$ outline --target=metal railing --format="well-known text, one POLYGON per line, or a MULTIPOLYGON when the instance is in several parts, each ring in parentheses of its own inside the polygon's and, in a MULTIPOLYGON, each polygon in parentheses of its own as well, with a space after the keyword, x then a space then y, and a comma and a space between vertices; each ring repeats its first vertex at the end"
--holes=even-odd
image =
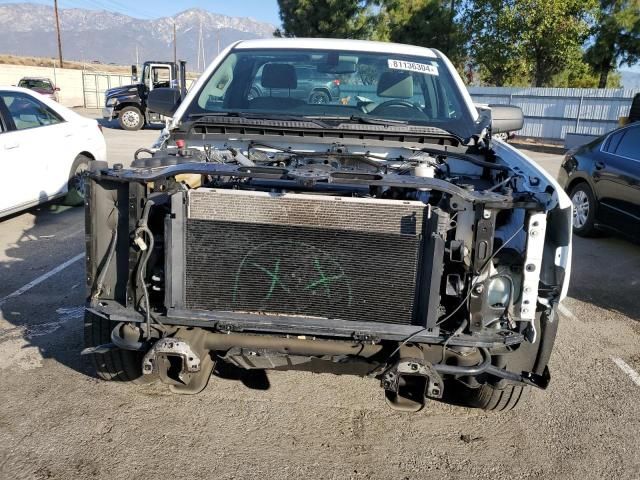
POLYGON ((94 72, 83 72, 83 95, 85 108, 100 108, 104 107, 105 91, 118 86, 127 85, 132 83, 130 75, 125 75, 94 72))

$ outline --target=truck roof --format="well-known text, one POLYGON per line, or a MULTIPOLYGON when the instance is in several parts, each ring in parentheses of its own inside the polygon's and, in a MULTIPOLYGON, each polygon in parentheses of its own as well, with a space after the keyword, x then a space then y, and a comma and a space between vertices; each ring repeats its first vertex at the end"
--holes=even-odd
POLYGON ((309 49, 340 50, 381 53, 412 55, 426 57, 437 58, 436 50, 428 48, 396 43, 356 40, 313 38, 271 38, 267 39, 244 40, 237 43, 233 49, 267 49, 272 48, 309 49))

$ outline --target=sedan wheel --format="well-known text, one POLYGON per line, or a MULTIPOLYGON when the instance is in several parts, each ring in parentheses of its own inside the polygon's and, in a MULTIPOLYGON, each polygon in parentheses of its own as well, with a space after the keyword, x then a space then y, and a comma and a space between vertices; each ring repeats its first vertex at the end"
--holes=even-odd
POLYGON ((76 159, 72 167, 68 182, 68 192, 64 199, 63 204, 71 206, 79 206, 84 204, 86 190, 85 173, 89 166, 90 159, 83 155, 79 155, 76 159))
POLYGON ((581 190, 577 190, 572 197, 572 201, 574 209, 573 214, 573 226, 576 228, 583 228, 587 221, 589 213, 589 200, 587 197, 585 192, 581 190))
POLYGON ((570 197, 573 205, 573 229, 574 233, 580 236, 592 236, 596 233, 595 222, 595 216, 596 202, 593 194, 589 186, 585 183, 580 183, 573 188, 570 193, 570 197))

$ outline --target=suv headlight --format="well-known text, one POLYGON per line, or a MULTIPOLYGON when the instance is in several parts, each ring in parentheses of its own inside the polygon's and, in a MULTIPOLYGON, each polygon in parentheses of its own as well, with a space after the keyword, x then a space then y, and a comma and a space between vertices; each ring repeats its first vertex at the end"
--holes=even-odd
POLYGON ((116 98, 110 98, 106 100, 105 105, 108 107, 115 105, 117 102, 116 98))

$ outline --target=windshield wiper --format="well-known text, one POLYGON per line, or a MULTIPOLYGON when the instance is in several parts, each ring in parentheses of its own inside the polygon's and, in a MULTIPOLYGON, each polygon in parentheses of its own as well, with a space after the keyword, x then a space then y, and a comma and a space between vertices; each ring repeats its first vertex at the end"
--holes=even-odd
POLYGON ((357 123, 388 126, 403 125, 408 125, 409 121, 380 118, 356 115, 348 116, 313 116, 307 118, 320 119, 327 121, 339 121, 345 123, 357 123))
POLYGON ((323 128, 331 128, 330 126, 315 118, 310 118, 303 116, 298 116, 285 113, 269 113, 251 112, 230 111, 226 112, 212 112, 195 114, 191 114, 187 117, 190 119, 201 119, 211 117, 233 117, 249 119, 264 120, 292 121, 310 123, 317 125, 323 128))
POLYGON ((410 123, 409 121, 401 120, 389 119, 356 115, 352 115, 351 117, 334 117, 334 119, 346 120, 349 123, 357 123, 395 127, 403 128, 404 127, 418 129, 428 129, 434 133, 451 136, 460 141, 462 140, 460 136, 453 132, 433 125, 417 123, 410 123))
POLYGON ((350 122, 367 124, 378 125, 385 125, 389 126, 402 125, 408 125, 410 122, 403 120, 385 119, 376 117, 372 117, 356 115, 352 115, 349 119, 350 122))

